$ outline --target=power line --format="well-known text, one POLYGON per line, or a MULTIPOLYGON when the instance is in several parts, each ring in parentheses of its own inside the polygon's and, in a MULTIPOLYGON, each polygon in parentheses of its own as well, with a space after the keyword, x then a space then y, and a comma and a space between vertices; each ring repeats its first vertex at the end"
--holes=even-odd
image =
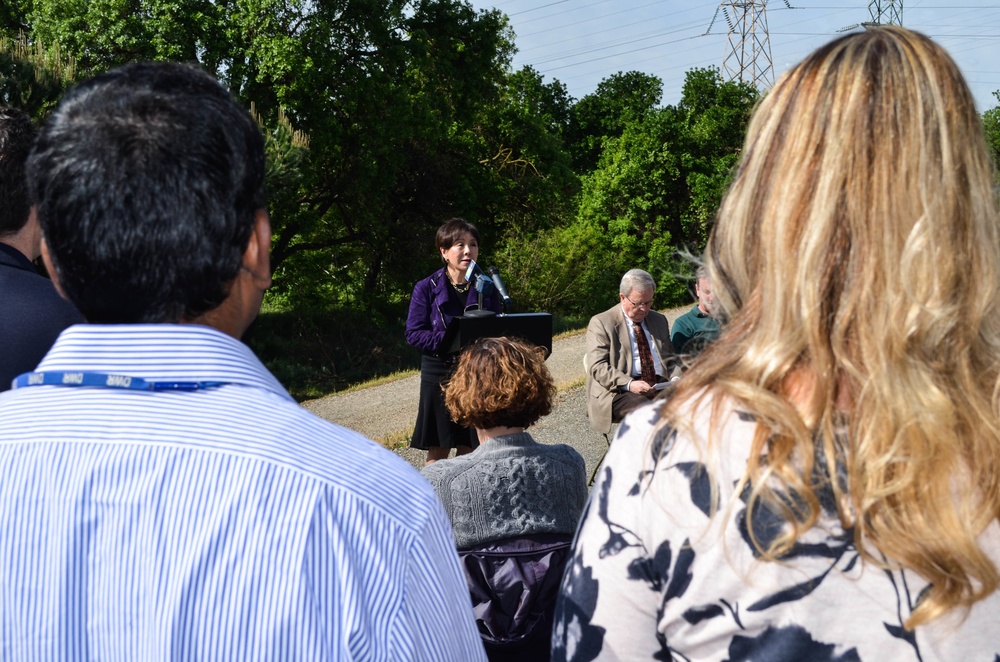
MULTIPOLYGON (((581 54, 587 54, 619 47, 625 45, 632 44, 685 31, 689 28, 679 28, 674 30, 670 30, 665 32, 659 31, 641 36, 637 36, 625 42, 617 41, 594 47, 592 46, 585 47, 581 54)), ((534 61, 540 64, 546 64, 550 62, 557 61, 566 57, 570 57, 578 53, 571 54, 562 54, 546 59, 538 59, 534 61)), ((636 52, 635 50, 626 51, 626 53, 636 52)))
POLYGON ((520 15, 528 13, 542 9, 552 6, 565 3, 570 0, 558 0, 548 4, 514 13, 509 15, 511 17, 520 15))
MULTIPOLYGON (((567 24, 561 25, 559 29, 562 30, 573 26, 595 21, 606 19, 619 14, 628 13, 632 13, 637 9, 654 5, 661 4, 661 2, 655 2, 635 8, 624 9, 614 12, 597 16, 567 24)), ((615 29, 617 29, 645 23, 648 21, 638 21, 626 24, 615 29)), ((548 32, 550 30, 543 30, 538 32, 528 33, 522 36, 529 37, 548 32)), ((604 0, 602 2, 597 4, 602 4, 604 0)))
POLYGON ((665 42, 647 47, 626 51, 607 56, 604 56, 571 64, 548 68, 549 72, 562 69, 573 66, 576 66, 610 58, 642 51, 653 47, 673 44, 696 39, 704 35, 695 35, 697 36, 687 37, 681 39, 665 42))
MULTIPOLYGON (((571 94, 577 98, 593 90, 598 81, 619 70, 643 70, 663 77, 665 98, 679 91, 684 71, 706 62, 719 66, 726 52, 721 34, 700 38, 719 1, 674 0, 651 3, 646 0, 618 0, 612 12, 603 7, 607 0, 592 2, 577 0, 573 5, 542 0, 545 12, 523 13, 510 19, 520 50, 514 57, 514 65, 531 64, 545 77, 557 76, 569 84, 571 94)), ((946 6, 943 2, 922 6, 919 0, 908 0, 904 24, 945 43, 962 68, 981 70, 1000 61, 1000 30, 996 23, 998 4, 946 6)), ((772 68, 775 76, 835 35, 840 26, 869 19, 868 0, 855 0, 809 5, 807 0, 791 0, 796 12, 789 11, 779 2, 772 0, 769 4, 769 39, 773 52, 772 68)), ((509 17, 531 8, 530 0, 504 0, 509 17)), ((973 83, 978 102, 992 101, 986 81, 973 83)), ((489 0, 469 0, 476 6, 493 5, 489 0)), ((1000 69, 992 77, 1000 76, 1000 69)))
MULTIPOLYGON (((520 22, 523 24, 532 23, 537 21, 550 19, 567 14, 576 13, 583 9, 615 1, 616 0, 596 0, 598 1, 583 5, 575 5, 571 8, 556 12, 540 17, 533 18, 520 22)), ((634 11, 639 9, 656 5, 662 5, 661 1, 656 1, 635 7, 631 7, 630 10, 634 11)), ((629 10, 619 10, 590 20, 616 15, 629 10)))

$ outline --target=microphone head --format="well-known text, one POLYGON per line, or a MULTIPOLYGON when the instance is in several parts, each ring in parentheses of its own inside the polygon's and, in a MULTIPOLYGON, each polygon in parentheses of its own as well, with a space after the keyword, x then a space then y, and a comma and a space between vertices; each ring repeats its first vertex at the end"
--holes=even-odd
POLYGON ((475 282, 475 290, 485 296, 489 296, 495 291, 496 287, 493 281, 487 275, 480 275, 475 282))
POLYGON ((489 275, 494 276, 498 273, 498 269, 495 265, 491 265, 486 270, 489 275))
POLYGON ((470 264, 466 272, 465 276, 466 280, 471 280, 472 276, 474 273, 477 266, 476 262, 474 260, 470 260, 470 264))

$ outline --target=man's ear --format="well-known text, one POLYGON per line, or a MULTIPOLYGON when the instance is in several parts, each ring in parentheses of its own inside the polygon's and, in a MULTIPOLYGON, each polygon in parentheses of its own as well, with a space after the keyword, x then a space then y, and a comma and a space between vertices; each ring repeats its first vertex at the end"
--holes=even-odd
MULTIPOLYGON (((62 287, 59 279, 59 275, 52 261, 46 240, 43 236, 40 245, 40 251, 42 260, 46 270, 57 292, 62 298, 67 299, 66 295, 62 287)), ((32 214, 35 214, 33 209, 32 214)))
POLYGON ((271 280, 270 262, 271 234, 270 219, 266 210, 258 209, 255 215, 254 226, 246 249, 243 255, 241 267, 252 276, 255 284, 263 290, 270 288, 271 280))

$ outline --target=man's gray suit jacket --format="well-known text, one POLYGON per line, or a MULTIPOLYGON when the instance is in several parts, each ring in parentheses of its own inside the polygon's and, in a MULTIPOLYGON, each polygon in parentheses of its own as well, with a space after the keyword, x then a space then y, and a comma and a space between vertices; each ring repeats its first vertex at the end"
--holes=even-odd
MULTIPOLYGON (((586 368, 587 414, 592 426, 598 431, 606 434, 610 432, 612 424, 612 401, 615 394, 625 390, 632 379, 632 352, 628 329, 620 302, 608 310, 592 317, 588 325, 586 340, 586 368)), ((670 341, 669 323, 664 314, 651 310, 643 322, 650 333, 666 374, 661 377, 669 377, 674 351, 670 341)))

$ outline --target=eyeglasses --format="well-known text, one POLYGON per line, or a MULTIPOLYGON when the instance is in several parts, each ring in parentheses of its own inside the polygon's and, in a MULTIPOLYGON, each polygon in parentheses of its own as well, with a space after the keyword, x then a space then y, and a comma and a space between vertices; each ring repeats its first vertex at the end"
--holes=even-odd
POLYGON ((641 302, 635 302, 630 299, 626 294, 625 299, 629 301, 629 303, 638 308, 647 307, 645 308, 650 308, 653 302, 653 298, 647 301, 641 302))

